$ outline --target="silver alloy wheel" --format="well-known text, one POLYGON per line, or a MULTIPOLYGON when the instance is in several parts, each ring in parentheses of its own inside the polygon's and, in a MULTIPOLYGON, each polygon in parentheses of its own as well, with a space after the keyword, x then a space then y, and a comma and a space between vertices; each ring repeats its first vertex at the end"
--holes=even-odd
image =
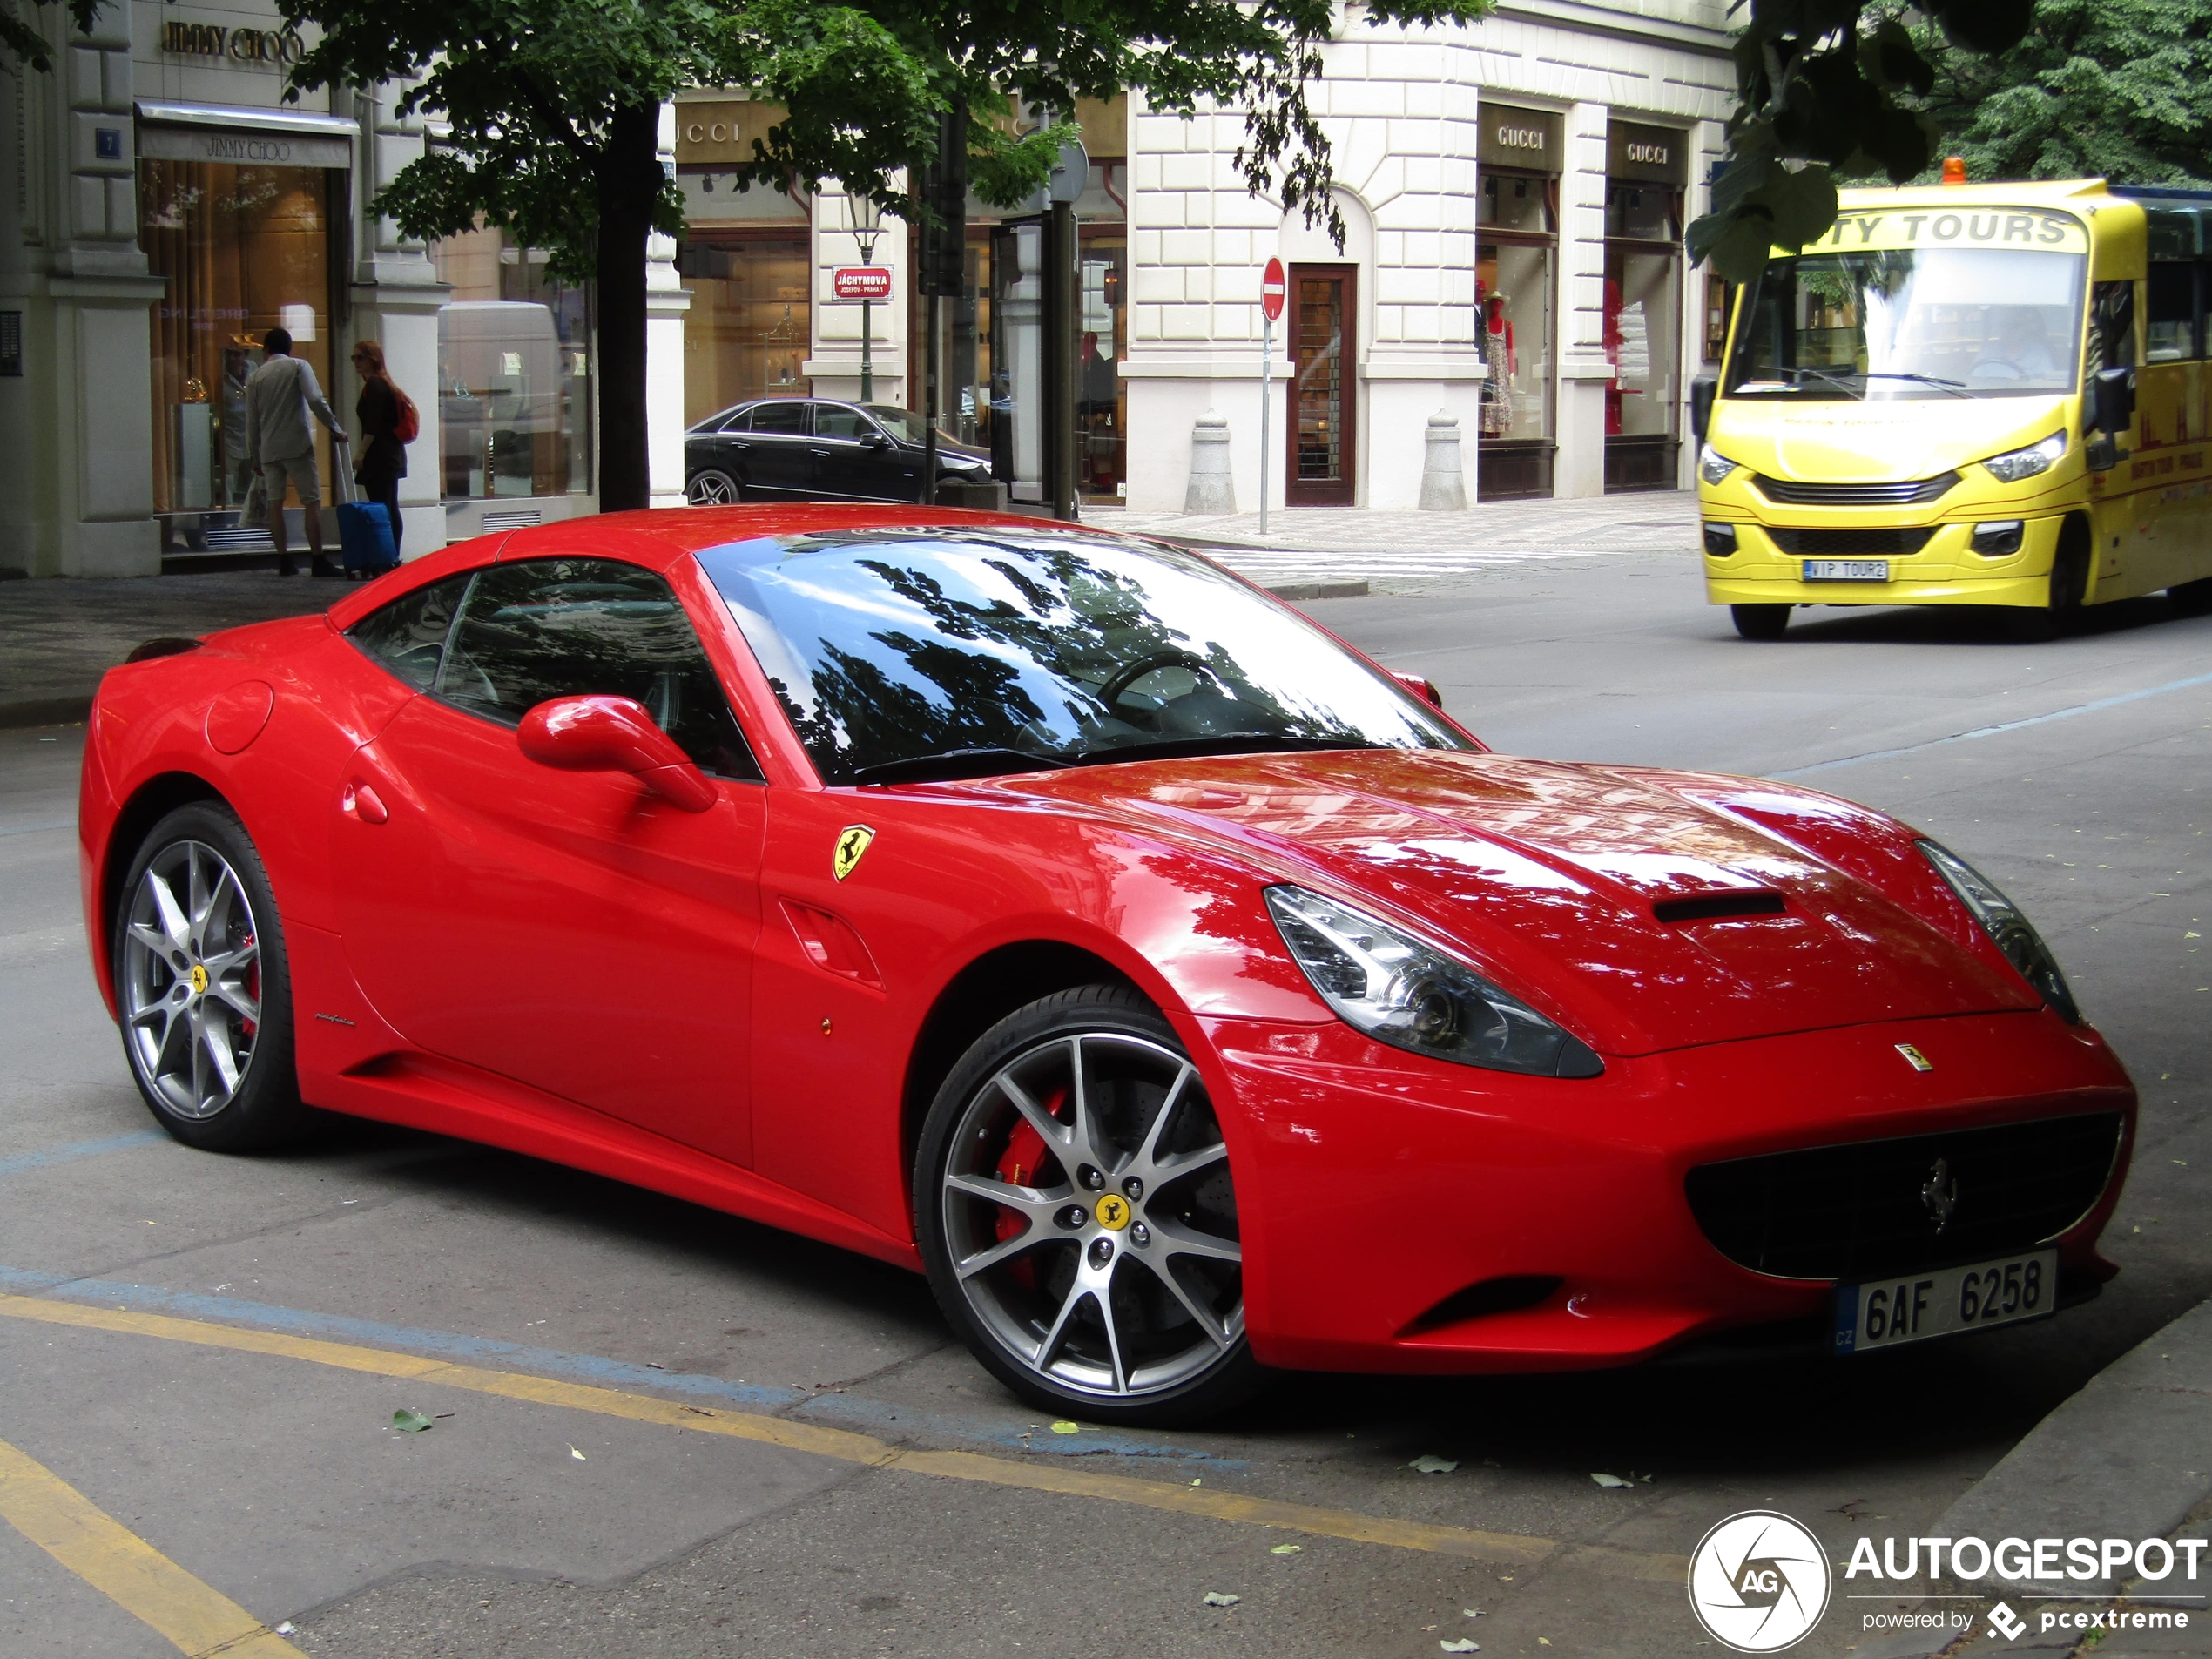
POLYGON ((952 1135, 941 1195, 948 1254, 967 1305, 1009 1358, 1058 1387, 1121 1402, 1140 1399, 1185 1383, 1237 1348, 1244 1332, 1240 1246, 1225 1147, 1202 1082, 1190 1061, 1159 1043, 1118 1032, 1050 1036, 1008 1061, 973 1096, 952 1135))
POLYGON ((686 499, 689 505, 735 505, 740 499, 738 487, 725 473, 708 471, 693 477, 686 487, 686 499))
POLYGON ((259 931, 248 896, 236 872, 216 848, 197 840, 179 840, 162 848, 149 864, 131 899, 122 945, 124 1018, 130 1054, 142 1081, 172 1113, 194 1120, 211 1118, 233 1100, 251 1063, 260 1020, 259 931))

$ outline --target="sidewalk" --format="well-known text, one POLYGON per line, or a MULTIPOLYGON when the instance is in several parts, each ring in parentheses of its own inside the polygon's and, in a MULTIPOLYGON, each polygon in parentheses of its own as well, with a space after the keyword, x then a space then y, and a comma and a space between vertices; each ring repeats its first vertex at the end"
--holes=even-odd
POLYGON ((160 636, 195 636, 240 624, 322 610, 350 590, 344 583, 260 572, 214 572, 115 580, 52 579, 0 581, 0 728, 81 721, 103 674, 143 641, 160 636))

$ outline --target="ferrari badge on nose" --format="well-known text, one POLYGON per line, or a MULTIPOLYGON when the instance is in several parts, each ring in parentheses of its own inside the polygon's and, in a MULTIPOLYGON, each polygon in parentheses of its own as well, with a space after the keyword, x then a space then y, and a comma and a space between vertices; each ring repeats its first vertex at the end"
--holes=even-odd
POLYGON ((849 826, 840 832, 833 852, 833 872, 835 879, 840 882, 851 874, 871 844, 874 833, 868 826, 857 825, 849 826))

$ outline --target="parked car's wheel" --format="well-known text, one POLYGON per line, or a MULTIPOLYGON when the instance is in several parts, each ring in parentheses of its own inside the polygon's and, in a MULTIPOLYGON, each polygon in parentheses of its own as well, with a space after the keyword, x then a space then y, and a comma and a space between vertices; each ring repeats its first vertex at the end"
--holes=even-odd
POLYGON ((1091 985, 1044 997, 1001 1021, 975 1042, 940 1089, 924 1128, 916 1163, 914 1205, 923 1255, 940 1306, 983 1366, 1036 1407, 1102 1423, 1187 1423, 1245 1399, 1264 1379, 1245 1340, 1237 1200, 1223 1134, 1202 1080, 1167 1021, 1129 988, 1091 985))
POLYGON ((208 1150, 237 1150, 269 1144, 299 1130, 305 1115, 298 1093, 287 960, 273 892, 253 841, 234 813, 215 802, 196 802, 173 811, 152 827, 130 867, 114 921, 111 954, 123 1042, 138 1088, 158 1122, 181 1142, 208 1150))
POLYGON ((713 506, 736 504, 742 500, 742 488, 730 475, 718 469, 708 469, 693 475, 687 483, 686 500, 689 504, 713 506))
POLYGON ((1730 605, 1732 623, 1739 635, 1747 640, 1772 641, 1783 638, 1788 628, 1792 605, 1785 604, 1749 604, 1730 605))

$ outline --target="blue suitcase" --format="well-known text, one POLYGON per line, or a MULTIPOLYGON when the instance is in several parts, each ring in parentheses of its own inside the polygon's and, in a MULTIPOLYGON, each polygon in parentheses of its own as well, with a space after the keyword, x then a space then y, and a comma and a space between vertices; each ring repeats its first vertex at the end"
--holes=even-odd
POLYGON ((370 577, 397 568, 396 543, 388 510, 383 502, 361 501, 354 498, 353 478, 344 455, 339 455, 334 468, 344 499, 335 509, 344 567, 348 573, 359 571, 370 577))

